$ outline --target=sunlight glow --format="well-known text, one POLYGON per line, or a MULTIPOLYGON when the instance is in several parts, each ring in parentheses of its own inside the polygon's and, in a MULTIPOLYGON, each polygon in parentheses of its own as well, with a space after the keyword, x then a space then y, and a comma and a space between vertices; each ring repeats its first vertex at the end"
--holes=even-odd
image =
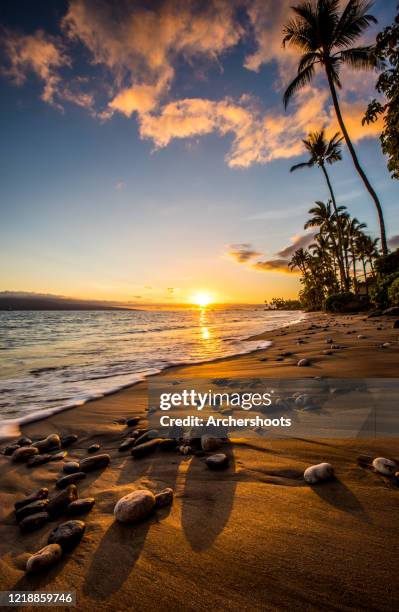
POLYGON ((213 302, 213 301, 212 297, 210 293, 204 291, 200 291, 193 295, 192 302, 193 303, 198 306, 202 308, 206 307, 213 302))

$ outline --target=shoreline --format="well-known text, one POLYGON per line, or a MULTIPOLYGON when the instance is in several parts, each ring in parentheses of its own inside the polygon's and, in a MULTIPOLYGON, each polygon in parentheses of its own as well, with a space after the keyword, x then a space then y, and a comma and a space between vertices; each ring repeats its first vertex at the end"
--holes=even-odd
MULTIPOLYGON (((399 490, 386 479, 356 464, 359 455, 384 456, 399 460, 399 439, 302 439, 234 438, 222 447, 231 460, 229 469, 216 473, 206 468, 204 457, 159 452, 137 460, 117 450, 130 429, 117 421, 132 415, 142 418, 138 427, 146 427, 148 379, 126 389, 22 427, 22 434, 38 438, 58 431, 61 435, 76 434, 79 440, 69 448, 67 459, 30 469, 0 455, 0 587, 4 590, 76 590, 79 611, 108 610, 134 608, 144 612, 154 609, 155 600, 164 610, 252 609, 258 611, 282 609, 310 610, 367 609, 394 610, 396 599, 396 568, 399 563, 399 553, 392 544, 399 536, 399 526, 396 520, 399 490), (82 460, 93 442, 102 445, 99 451, 111 454, 111 464, 102 472, 91 472, 78 486, 80 497, 94 496, 96 503, 92 511, 81 517, 86 523, 86 532, 80 545, 50 570, 40 575, 25 575, 26 557, 46 544, 48 533, 57 523, 52 522, 31 534, 20 534, 12 510, 15 501, 36 489, 47 486, 53 497, 63 461, 82 460), (173 506, 132 527, 115 523, 112 511, 117 500, 138 487, 157 492, 168 486, 175 491, 173 506), (336 479, 319 486, 307 486, 302 477, 305 467, 326 460, 334 466, 336 479)), ((259 339, 273 341, 267 349, 201 364, 169 367, 156 376, 164 381, 181 380, 250 377, 286 378, 323 376, 333 378, 397 377, 399 361, 399 329, 393 329, 393 316, 370 320, 363 315, 330 315, 313 313, 302 322, 261 334, 259 339), (327 335, 340 347, 325 356, 327 335), (305 369, 296 366, 298 359, 309 358, 311 365, 305 369), (388 348, 378 347, 390 341, 388 348)))
POLYGON ((148 371, 136 373, 137 380, 113 388, 108 391, 82 399, 75 399, 66 404, 30 413, 14 419, 7 419, 0 422, 0 444, 9 440, 16 438, 22 427, 38 421, 44 420, 59 413, 80 407, 88 403, 99 400, 134 386, 143 382, 152 377, 157 376, 163 372, 173 368, 208 364, 257 352, 257 351, 266 350, 271 346, 271 343, 263 340, 264 335, 268 333, 289 327, 307 319, 310 314, 300 310, 301 316, 300 321, 294 321, 269 332, 265 331, 258 334, 238 338, 237 342, 252 342, 256 341, 263 342, 266 346, 258 346, 255 348, 249 348, 229 356, 221 356, 210 359, 171 363, 160 369, 150 368, 148 371))

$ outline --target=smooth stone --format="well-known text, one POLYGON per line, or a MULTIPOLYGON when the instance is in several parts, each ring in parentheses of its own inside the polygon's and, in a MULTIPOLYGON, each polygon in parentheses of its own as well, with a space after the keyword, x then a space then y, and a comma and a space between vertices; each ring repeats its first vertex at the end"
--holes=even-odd
POLYGON ((58 461, 63 459, 67 456, 67 452, 65 451, 60 451, 53 455, 49 455, 51 456, 51 461, 58 461))
POLYGON ((108 466, 111 460, 110 454, 99 454, 94 456, 83 459, 80 463, 80 467, 83 472, 87 472, 92 471, 97 469, 101 469, 108 466))
POLYGON ((131 451, 132 458, 140 458, 146 456, 150 454, 156 450, 161 440, 160 438, 156 438, 133 447, 131 451))
POLYGON ((16 511, 16 519, 18 523, 27 516, 35 514, 42 512, 47 512, 48 499, 40 499, 42 500, 37 500, 31 503, 24 506, 16 511))
POLYGON ((306 358, 302 358, 304 359, 300 359, 297 363, 297 366, 300 367, 305 367, 310 366, 310 361, 306 358))
POLYGON ((166 488, 159 493, 155 495, 155 502, 156 508, 161 508, 169 506, 173 503, 174 496, 174 492, 172 488, 166 488))
POLYGON ((382 315, 382 311, 380 310, 376 310, 369 313, 367 318, 381 317, 380 316, 382 315))
POLYGON ((63 513, 69 505, 72 502, 78 499, 78 495, 77 488, 75 484, 70 484, 67 488, 63 490, 57 495, 49 500, 49 503, 47 507, 47 512, 51 515, 49 516, 55 517, 63 513))
POLYGON ((201 447, 203 451, 207 452, 211 452, 219 449, 222 445, 222 441, 218 438, 210 434, 206 434, 202 436, 201 437, 201 447))
POLYGON ((134 445, 136 437, 129 437, 121 443, 118 449, 119 452, 123 452, 123 451, 131 449, 134 445))
POLYGON ((386 342, 382 344, 382 347, 384 348, 388 348, 392 345, 391 344, 390 342, 386 342))
POLYGON ((125 422, 128 427, 132 427, 136 426, 139 422, 140 421, 140 417, 133 417, 126 419, 126 421, 125 422))
POLYGON ((67 511, 70 514, 76 516, 91 511, 95 503, 95 498, 91 497, 86 498, 80 498, 74 501, 68 506, 67 511))
POLYGON ((88 453, 93 453, 99 450, 100 448, 100 444, 95 443, 97 444, 92 444, 88 449, 88 453))
POLYGON ((9 456, 13 454, 14 452, 20 448, 20 446, 16 444, 12 444, 14 445, 9 445, 3 448, 2 450, 4 455, 9 456))
POLYGON ((372 465, 375 470, 379 473, 383 475, 389 476, 393 476, 398 467, 396 463, 389 459, 382 457, 377 457, 372 461, 372 465))
POLYGON ((74 434, 68 434, 70 435, 63 436, 61 439, 61 446, 62 448, 66 448, 70 446, 78 440, 78 436, 74 434))
POLYGON ((59 544, 64 552, 71 550, 79 544, 85 532, 85 523, 80 520, 70 520, 58 526, 51 531, 48 540, 48 544, 59 544))
POLYGON ((16 444, 21 447, 28 446, 29 446, 32 444, 32 440, 26 436, 23 436, 17 440, 16 444))
POLYGON ((40 453, 45 452, 52 450, 59 449, 61 446, 61 442, 59 434, 51 434, 44 439, 34 442, 32 446, 36 447, 40 452, 40 453))
POLYGON ((365 468, 366 467, 371 467, 373 459, 374 458, 368 455, 360 455, 357 459, 357 461, 358 465, 365 468))
POLYGON ((159 437, 159 433, 158 430, 152 429, 151 429, 136 438, 135 442, 135 446, 137 446, 143 443, 159 437))
POLYGON ((33 573, 45 570, 51 567, 56 564, 62 555, 62 547, 58 544, 51 544, 44 547, 30 557, 29 558, 26 565, 26 573, 33 573))
POLYGON ((328 480, 334 476, 334 470, 331 464, 325 462, 308 467, 304 472, 304 480, 309 484, 314 484, 328 480))
POLYGON ((60 478, 56 482, 56 487, 59 489, 63 489, 67 487, 72 484, 75 484, 81 480, 83 480, 87 476, 85 472, 80 471, 80 472, 73 473, 60 478))
POLYGON ((177 445, 177 440, 173 438, 164 438, 159 441, 159 449, 162 451, 173 451, 176 449, 177 445))
POLYGON ((48 498, 48 488, 42 488, 38 490, 30 494, 30 495, 23 499, 19 500, 15 503, 14 507, 16 511, 25 506, 39 500, 46 499, 48 498))
POLYGON ((39 454, 39 450, 37 448, 30 446, 32 447, 18 447, 14 452, 12 455, 12 461, 17 462, 27 462, 29 458, 39 454))
POLYGON ((394 306, 389 308, 388 308, 383 311, 383 315, 396 316, 398 316, 399 314, 399 308, 398 306, 394 306))
POLYGON ((396 320, 393 324, 393 329, 398 329, 399 327, 399 320, 396 320))
POLYGON ((332 355, 333 353, 333 351, 329 349, 325 349, 327 350, 323 350, 322 353, 324 355, 332 355))
POLYGON ((74 461, 71 461, 64 463, 63 468, 62 468, 64 473, 67 474, 72 474, 76 473, 80 471, 80 465, 78 462, 74 461))
POLYGON ((136 490, 120 499, 115 506, 114 511, 115 519, 120 522, 127 523, 134 523, 148 517, 152 512, 156 504, 156 499, 153 493, 147 490, 136 490))
POLYGON ((49 462, 52 458, 53 457, 49 454, 38 454, 28 459, 27 464, 28 467, 33 467, 37 466, 42 465, 49 462))
POLYGON ((218 470, 227 468, 229 464, 229 460, 227 456, 223 453, 218 453, 207 457, 206 461, 205 461, 208 468, 212 470, 218 470))
POLYGON ((365 339, 368 337, 362 334, 360 334, 356 337, 359 339, 365 339))
POLYGON ((36 530, 42 527, 49 520, 49 516, 48 512, 40 512, 26 517, 20 521, 19 525, 20 531, 26 533, 31 532, 36 530))

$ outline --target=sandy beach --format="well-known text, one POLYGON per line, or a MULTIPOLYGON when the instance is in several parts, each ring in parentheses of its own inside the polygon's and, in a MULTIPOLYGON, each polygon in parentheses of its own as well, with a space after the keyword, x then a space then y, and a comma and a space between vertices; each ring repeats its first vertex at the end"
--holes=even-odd
MULTIPOLYGON (((2 590, 76 591, 78 610, 200 610, 393 610, 396 606, 396 581, 399 556, 398 488, 390 480, 358 465, 358 455, 382 456, 399 460, 398 439, 315 440, 311 439, 277 440, 235 438, 224 446, 230 458, 230 468, 216 473, 207 469, 204 457, 158 452, 139 460, 117 450, 130 429, 116 420, 139 415, 141 427, 146 427, 147 381, 114 394, 26 426, 21 434, 37 439, 52 433, 75 434, 79 437, 64 459, 30 469, 24 464, 11 463, 10 457, 0 455, 0 586, 2 590), (81 543, 50 570, 39 575, 25 575, 26 558, 47 543, 48 532, 66 518, 61 518, 30 534, 21 534, 15 520, 14 503, 38 488, 48 486, 50 498, 55 493, 55 482, 62 474, 62 462, 86 458, 88 446, 97 442, 111 457, 111 464, 102 471, 93 471, 78 485, 79 497, 95 497, 94 510, 82 517, 87 527, 81 543), (118 499, 139 487, 156 492, 171 486, 175 493, 173 506, 155 512, 150 519, 131 526, 114 522, 113 509, 118 499), (334 466, 336 478, 319 486, 308 486, 302 478, 305 467, 326 460, 334 466)), ((338 315, 313 314, 300 323, 262 335, 273 343, 267 350, 211 363, 167 369, 159 377, 214 379, 218 377, 298 377, 297 360, 307 358, 311 363, 300 375, 342 378, 397 377, 399 362, 399 330, 393 328, 394 317, 367 318, 363 315, 338 315), (326 337, 341 347, 325 356, 326 337), (293 354, 276 361, 284 351, 293 354)))

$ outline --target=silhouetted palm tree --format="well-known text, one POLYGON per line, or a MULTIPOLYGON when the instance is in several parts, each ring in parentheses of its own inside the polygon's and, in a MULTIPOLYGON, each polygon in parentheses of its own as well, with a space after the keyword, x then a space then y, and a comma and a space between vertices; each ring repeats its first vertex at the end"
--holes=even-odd
POLYGON ((307 0, 292 8, 296 16, 288 21, 284 29, 283 45, 289 44, 300 49, 302 53, 298 66, 297 75, 287 88, 284 95, 284 103, 286 107, 293 94, 311 82, 315 74, 315 69, 318 64, 324 68, 327 77, 338 122, 353 160, 356 169, 376 206, 379 220, 382 250, 384 254, 388 253, 383 212, 379 199, 360 164, 343 120, 336 89, 341 87, 339 73, 342 65, 347 65, 355 69, 371 69, 377 66, 378 62, 370 46, 352 47, 353 44, 371 23, 376 23, 375 17, 368 12, 373 3, 366 0, 349 0, 343 11, 339 11, 339 0, 307 0))
POLYGON ((311 132, 308 136, 308 138, 303 140, 305 147, 311 156, 308 161, 294 165, 290 168, 290 172, 307 167, 312 167, 316 165, 322 170, 327 183, 335 213, 337 226, 339 252, 337 258, 341 277, 341 281, 345 289, 348 290, 348 280, 343 259, 343 239, 342 230, 335 197, 329 175, 326 168, 326 163, 330 165, 342 159, 341 148, 341 142, 343 138, 337 132, 328 142, 326 139, 324 129, 318 132, 311 132))

